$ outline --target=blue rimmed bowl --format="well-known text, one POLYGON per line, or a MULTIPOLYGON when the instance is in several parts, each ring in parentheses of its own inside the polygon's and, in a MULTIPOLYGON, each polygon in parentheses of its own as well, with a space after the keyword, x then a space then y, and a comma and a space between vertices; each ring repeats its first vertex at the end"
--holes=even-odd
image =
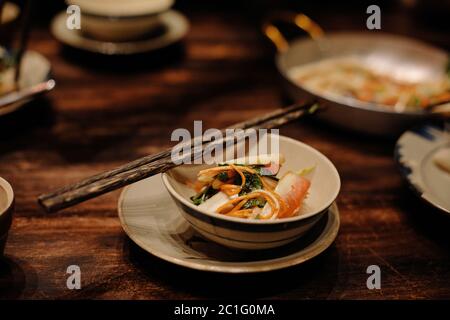
POLYGON ((255 250, 279 247, 297 239, 304 235, 328 210, 337 197, 340 190, 340 178, 337 170, 330 160, 314 148, 291 138, 279 136, 279 148, 286 160, 280 171, 279 176, 290 170, 296 171, 300 169, 315 166, 311 179, 311 187, 298 216, 283 219, 271 220, 252 220, 226 216, 203 210, 192 203, 190 198, 195 192, 183 183, 187 179, 194 181, 198 171, 207 167, 207 165, 184 165, 173 169, 163 174, 162 179, 165 186, 180 210, 183 216, 192 226, 197 231, 207 239, 232 248, 255 250))

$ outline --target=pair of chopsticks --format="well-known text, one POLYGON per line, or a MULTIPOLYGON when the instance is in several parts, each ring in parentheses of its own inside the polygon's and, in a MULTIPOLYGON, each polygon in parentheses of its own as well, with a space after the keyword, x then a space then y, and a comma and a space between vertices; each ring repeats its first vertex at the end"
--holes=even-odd
MULTIPOLYGON (((53 192, 41 195, 38 199, 39 203, 46 211, 51 212, 66 208, 133 183, 154 175, 168 170, 177 166, 172 160, 171 156, 172 148, 169 148, 161 152, 141 158, 109 171, 92 176, 74 184, 63 187, 53 192)), ((302 104, 298 104, 285 108, 279 109, 273 112, 242 122, 235 124, 227 128, 242 129, 262 129, 260 128, 271 129, 280 126, 297 119, 314 113, 319 109, 315 101, 302 104)), ((201 155, 201 152, 192 152, 196 139, 192 139, 187 143, 190 147, 191 152, 185 156, 188 159, 196 158, 201 155)), ((212 143, 209 141, 205 141, 200 137, 202 145, 212 143)), ((239 138, 235 135, 230 135, 228 139, 239 138)), ((226 128, 221 131, 225 132, 226 128)), ((224 143, 223 139, 220 143, 224 143)))

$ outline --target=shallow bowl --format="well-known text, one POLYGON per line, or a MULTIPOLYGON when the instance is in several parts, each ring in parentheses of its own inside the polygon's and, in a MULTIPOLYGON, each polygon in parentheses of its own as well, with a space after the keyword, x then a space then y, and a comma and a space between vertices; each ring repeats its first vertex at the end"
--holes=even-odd
POLYGON ((184 165, 173 169, 163 174, 162 179, 165 186, 186 220, 201 234, 208 239, 229 247, 241 249, 267 249, 282 246, 301 237, 325 214, 338 195, 340 188, 340 180, 338 172, 330 160, 314 148, 296 140, 279 135, 279 148, 286 160, 280 171, 278 176, 282 176, 286 172, 290 170, 297 171, 304 168, 315 166, 311 179, 311 185, 308 195, 303 204, 298 216, 274 220, 243 219, 221 215, 203 210, 199 208, 191 202, 190 197, 196 192, 180 181, 187 179, 194 180, 198 171, 206 167, 208 165, 184 165))

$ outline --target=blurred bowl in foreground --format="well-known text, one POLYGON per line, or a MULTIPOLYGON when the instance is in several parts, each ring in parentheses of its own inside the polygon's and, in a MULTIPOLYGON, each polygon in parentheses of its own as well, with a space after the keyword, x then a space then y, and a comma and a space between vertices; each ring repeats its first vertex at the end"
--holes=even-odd
POLYGON ((12 221, 12 217, 14 208, 14 195, 13 190, 11 186, 7 181, 0 177, 0 256, 2 256, 4 251, 9 229, 11 225, 12 221))

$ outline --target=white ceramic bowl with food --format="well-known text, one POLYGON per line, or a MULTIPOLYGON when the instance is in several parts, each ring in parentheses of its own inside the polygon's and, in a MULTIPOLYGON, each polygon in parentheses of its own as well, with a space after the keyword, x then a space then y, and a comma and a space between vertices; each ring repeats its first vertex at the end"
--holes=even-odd
POLYGON ((304 14, 280 13, 273 16, 264 26, 264 32, 275 44, 278 50, 275 61, 286 91, 293 100, 298 101, 315 99, 325 111, 317 114, 318 118, 343 128, 380 136, 397 136, 413 126, 432 117, 426 108, 429 103, 447 100, 449 82, 447 76, 448 54, 443 50, 411 38, 377 32, 332 32, 324 34, 323 30, 304 14), (288 21, 303 29, 310 37, 300 37, 288 42, 271 22, 277 20, 288 21))
POLYGON ((153 31, 161 25, 159 18, 159 14, 170 9, 173 4, 174 0, 129 0, 125 1, 121 0, 103 0, 99 1, 85 0, 67 0, 68 4, 79 5, 81 12, 81 31, 98 40, 109 41, 113 42, 133 40, 153 31))
POLYGON ((280 176, 289 171, 294 171, 304 168, 314 167, 314 171, 310 179, 311 184, 307 195, 297 216, 270 220, 246 219, 228 216, 200 208, 192 203, 190 198, 195 192, 182 181, 195 180, 197 173, 209 165, 184 165, 173 169, 163 174, 162 179, 165 186, 179 208, 183 216, 192 226, 196 230, 206 238, 229 247, 241 249, 267 249, 281 246, 297 239, 306 233, 327 211, 338 195, 340 188, 340 180, 338 172, 330 160, 317 150, 303 143, 287 137, 279 136, 279 152, 284 155, 285 161, 278 174, 280 176))
POLYGON ((0 177, 0 256, 4 255, 3 254, 9 230, 12 222, 12 218, 14 207, 14 195, 13 190, 10 184, 4 179, 0 177))

